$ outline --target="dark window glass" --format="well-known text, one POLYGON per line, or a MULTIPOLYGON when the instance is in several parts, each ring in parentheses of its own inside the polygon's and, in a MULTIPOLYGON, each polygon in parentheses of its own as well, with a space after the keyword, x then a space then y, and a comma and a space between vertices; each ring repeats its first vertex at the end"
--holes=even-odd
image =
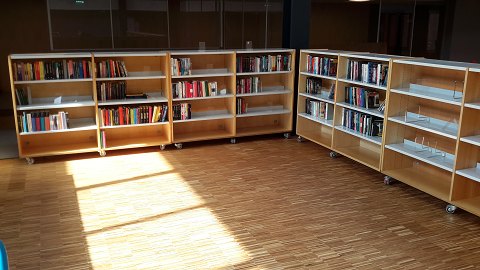
POLYGON ((222 40, 221 31, 221 10, 223 2, 218 0, 180 0, 178 1, 169 1, 170 37, 170 47, 179 49, 184 48, 188 49, 199 47, 199 42, 205 42, 207 49, 213 49, 222 47, 221 40, 222 40))
POLYGON ((266 47, 275 48, 282 47, 283 27, 283 0, 269 0, 267 5, 268 9, 267 40, 266 47))
POLYGON ((112 42, 110 16, 110 0, 49 0, 51 22, 53 49, 83 49, 106 48, 111 48, 112 42))
POLYGON ((168 13, 167 15, 168 4, 168 0, 112 0, 112 11, 114 42, 115 48, 168 48, 168 13))
POLYGON ((415 0, 382 0, 381 11, 381 19, 379 37, 380 42, 386 45, 389 54, 410 56, 414 10, 415 8, 415 0))

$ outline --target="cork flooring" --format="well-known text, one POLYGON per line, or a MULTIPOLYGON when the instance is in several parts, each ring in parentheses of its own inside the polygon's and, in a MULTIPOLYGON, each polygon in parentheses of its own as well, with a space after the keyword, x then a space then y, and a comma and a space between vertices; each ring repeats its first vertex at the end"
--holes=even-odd
POLYGON ((234 145, 224 141, 184 145, 184 149, 178 151, 172 146, 161 152, 156 148, 110 152, 102 158, 95 154, 65 156, 36 159, 36 164, 29 166, 22 160, 0 160, 0 238, 7 245, 11 269, 387 269, 480 269, 480 218, 463 211, 450 215, 444 212, 445 203, 401 183, 385 187, 381 174, 345 158, 329 159, 328 150, 309 142, 298 143, 293 139, 288 140, 273 137, 254 140, 241 139, 234 145))

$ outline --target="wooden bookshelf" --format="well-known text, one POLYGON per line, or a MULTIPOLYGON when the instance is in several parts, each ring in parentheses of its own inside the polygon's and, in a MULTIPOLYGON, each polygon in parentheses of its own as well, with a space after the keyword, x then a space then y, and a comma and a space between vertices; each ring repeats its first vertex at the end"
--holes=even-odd
POLYGON ((170 53, 170 59, 190 59, 191 65, 191 70, 190 74, 172 74, 170 88, 171 96, 173 97, 173 85, 185 82, 193 83, 198 81, 212 83, 216 83, 217 87, 215 94, 209 93, 196 93, 192 96, 182 96, 172 98, 172 105, 187 103, 191 105, 191 118, 187 119, 172 119, 173 127, 173 141, 176 147, 180 149, 185 142, 227 138, 233 138, 235 134, 235 52, 227 50, 219 50, 217 51, 176 51, 170 53))
MULTIPOLYGON (((266 134, 283 133, 287 138, 292 130, 293 114, 293 109, 295 65, 295 50, 287 49, 254 49, 250 50, 236 50, 236 91, 235 96, 242 99, 244 103, 248 104, 247 112, 239 113, 237 109, 235 118, 236 126, 235 137, 249 136, 266 134), (263 57, 268 55, 275 56, 290 57, 290 63, 289 67, 283 70, 246 71, 240 69, 241 60, 250 57, 263 57), (252 78, 259 78, 258 89, 245 92, 237 87, 241 84, 242 80, 246 80, 252 78)), ((235 142, 234 138, 231 142, 235 142)))
POLYGON ((163 150, 165 146, 172 143, 172 124, 170 119, 171 109, 171 105, 169 75, 169 69, 170 65, 168 53, 164 52, 153 51, 151 52, 109 52, 93 53, 96 70, 94 81, 94 86, 97 103, 97 114, 99 125, 99 139, 98 140, 101 151, 101 155, 105 155, 105 151, 112 150, 153 146, 158 146, 163 150), (106 110, 122 108, 141 108, 141 107, 165 106, 168 111, 164 122, 143 123, 132 123, 120 125, 107 125, 101 118, 101 110, 106 110), (104 63, 111 60, 119 63, 123 63, 128 73, 126 76, 106 76, 100 73, 100 63, 104 63), (118 85, 119 83, 124 84, 124 91, 126 96, 116 97, 104 97, 101 92, 102 86, 108 89, 112 85, 118 85), (145 95, 135 98, 126 98, 130 95, 141 95, 145 95))
POLYGON ((97 129, 95 103, 94 81, 93 74, 86 74, 89 64, 94 62, 91 53, 50 53, 48 54, 18 54, 10 55, 8 59, 11 85, 13 107, 16 126, 19 156, 26 159, 30 163, 34 162, 33 157, 53 155, 78 153, 99 151, 97 140, 97 129), (49 128, 50 122, 49 115, 57 115, 60 113, 68 114, 69 126, 61 129, 49 128), (82 64, 82 74, 80 79, 80 67, 73 72, 73 63, 72 69, 68 69, 69 61, 82 64), (32 120, 30 127, 28 124, 27 115, 38 117, 39 122, 32 120), (41 64, 49 67, 49 71, 38 68, 41 64))

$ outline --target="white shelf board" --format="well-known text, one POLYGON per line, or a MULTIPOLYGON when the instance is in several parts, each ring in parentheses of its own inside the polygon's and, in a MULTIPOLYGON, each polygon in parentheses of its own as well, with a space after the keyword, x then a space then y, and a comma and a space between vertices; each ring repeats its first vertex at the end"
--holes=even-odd
POLYGON ((234 74, 227 69, 225 68, 222 68, 218 69, 201 69, 191 70, 192 75, 172 75, 172 79, 187 78, 192 78, 213 77, 224 77, 233 76, 234 74))
POLYGON ((314 94, 304 93, 300 92, 299 95, 302 96, 313 99, 322 101, 328 103, 333 104, 335 103, 333 99, 329 99, 328 96, 329 94, 325 91, 321 91, 321 93, 319 94, 314 94))
POLYGON ((95 106, 95 102, 93 100, 91 96, 62 96, 62 103, 58 104, 54 104, 55 97, 39 98, 32 98, 32 104, 28 105, 21 105, 17 106, 17 111, 40 110, 44 110, 62 108, 86 107, 91 107, 95 106))
POLYGON ((480 168, 478 163, 477 162, 477 167, 458 170, 457 169, 456 174, 457 174, 470 179, 472 180, 480 183, 480 168))
MULTIPOLYGON (((99 106, 120 105, 133 104, 142 104, 157 103, 161 103, 168 102, 168 98, 161 96, 148 96, 148 98, 144 99, 145 98, 131 99, 118 99, 102 101, 99 100, 98 103, 99 106)), ((149 95, 148 92, 147 95, 149 95)))
POLYGON ((33 54, 12 54, 11 57, 12 60, 29 59, 56 59, 63 58, 61 59, 78 58, 91 58, 91 53, 39 53, 33 54))
POLYGON ((331 127, 333 127, 333 120, 323 119, 315 117, 306 113, 299 113, 298 116, 302 117, 315 122, 331 127))
POLYGON ((148 126, 150 126, 165 125, 170 123, 167 121, 165 122, 145 123, 139 124, 121 125, 105 126, 99 127, 102 129, 111 129, 126 128, 130 128, 148 126))
POLYGON ((267 48, 265 49, 240 49, 236 50, 236 53, 239 54, 260 54, 279 53, 291 53, 295 50, 291 49, 281 48, 267 48))
POLYGON ((400 59, 394 60, 394 63, 413 65, 431 67, 449 69, 455 70, 466 71, 468 67, 469 68, 475 69, 476 68, 480 68, 479 64, 468 63, 442 60, 433 59, 419 58, 416 58, 412 59, 400 59))
POLYGON ((437 88, 429 87, 418 87, 417 85, 411 84, 411 88, 390 89, 391 92, 410 96, 436 101, 454 105, 461 106, 461 98, 455 99, 452 94, 447 93, 453 91, 446 90, 442 90, 437 88))
POLYGON ((382 143, 382 137, 376 136, 370 136, 348 128, 343 126, 335 126, 335 129, 339 130, 343 132, 347 133, 362 139, 373 143, 379 145, 383 144, 382 143))
POLYGON ((20 135, 22 136, 26 135, 47 134, 55 133, 68 132, 72 132, 90 130, 95 130, 97 129, 97 125, 95 124, 95 120, 92 118, 79 118, 77 119, 69 119, 68 124, 69 128, 68 129, 58 130, 42 131, 30 132, 21 132, 20 135))
POLYGON ((170 51, 170 55, 173 56, 179 56, 198 55, 223 55, 232 54, 236 51, 230 50, 179 50, 175 51, 170 51))
POLYGON ((292 91, 287 89, 272 89, 274 90, 266 89, 262 89, 262 92, 252 93, 245 93, 243 94, 237 93, 236 96, 239 97, 258 96, 273 95, 289 94, 293 92, 292 91))
POLYGON ((465 107, 475 109, 480 110, 480 102, 475 102, 473 103, 464 103, 464 105, 465 107))
POLYGON ((159 56, 166 56, 166 52, 160 51, 136 51, 134 52, 95 52, 93 53, 94 57, 103 58, 126 57, 138 57, 159 56))
POLYGON ((453 172, 454 160, 453 155, 448 155, 444 158, 437 155, 433 155, 429 150, 420 151, 420 148, 415 146, 416 144, 412 142, 405 140, 405 142, 396 144, 385 145, 385 148, 392 150, 399 153, 410 157, 426 163, 437 167, 450 172, 453 172))
POLYGON ((354 105, 344 102, 337 102, 336 104, 342 107, 365 113, 371 115, 381 118, 384 118, 384 114, 376 109, 377 108, 371 109, 369 109, 354 105))
POLYGON ((55 83, 68 83, 87 82, 92 82, 93 79, 91 78, 84 78, 80 79, 61 79, 43 80, 39 80, 19 81, 15 81, 14 83, 15 85, 26 84, 36 84, 55 83))
POLYGON ((105 77, 99 77, 95 79, 98 81, 112 81, 133 80, 137 80, 158 79, 164 79, 167 77, 160 71, 145 71, 143 72, 128 72, 128 76, 126 77, 115 77, 111 78, 105 77))
POLYGON ((339 81, 346 83, 358 85, 365 86, 365 87, 377 89, 382 90, 387 90, 387 88, 386 86, 382 86, 374 84, 366 83, 358 81, 346 79, 347 78, 338 78, 338 82, 339 81))
POLYGON ((369 60, 386 62, 390 61, 390 59, 402 57, 400 56, 391 55, 381 54, 370 53, 360 52, 353 52, 351 53, 341 53, 340 56, 342 56, 350 58, 363 59, 369 60))
POLYGON ((337 78, 332 76, 328 76, 317 74, 306 72, 300 72, 301 75, 303 75, 311 77, 316 77, 324 79, 332 80, 336 80, 337 78))
POLYGON ((452 123, 431 118, 429 122, 425 121, 414 121, 418 119, 416 114, 410 114, 410 112, 407 116, 407 121, 405 121, 405 116, 401 116, 389 117, 388 120, 394 122, 404 125, 412 127, 418 129, 426 131, 439 135, 452 139, 457 139, 458 129, 458 124, 452 123))
POLYGON ((266 107, 252 107, 248 108, 246 113, 242 114, 237 114, 236 116, 237 118, 244 117, 263 116, 268 115, 272 115, 285 114, 290 113, 290 110, 286 109, 281 106, 268 106, 266 107))
POLYGON ((206 121, 211 120, 226 119, 233 118, 233 115, 229 113, 225 110, 220 110, 218 111, 213 111, 197 112, 192 112, 192 115, 191 119, 181 120, 175 120, 172 122, 177 123, 187 122, 200 121, 206 121))
POLYGON ((310 49, 306 50, 301 50, 301 53, 313 54, 318 55, 324 55, 337 56, 342 53, 350 53, 347 51, 336 50, 322 49, 310 49))
POLYGON ((289 71, 278 71, 260 72, 239 72, 235 75, 240 76, 245 76, 262 75, 270 75, 283 74, 287 74, 293 71, 291 71, 291 70, 289 71))
POLYGON ((224 95, 220 95, 212 96, 201 97, 183 98, 174 98, 173 101, 179 101, 196 100, 200 100, 213 99, 230 98, 234 97, 233 94, 228 94, 224 95))
POLYGON ((477 146, 479 146, 480 148, 480 135, 474 135, 476 136, 472 136, 464 137, 460 138, 461 141, 467 143, 477 146))

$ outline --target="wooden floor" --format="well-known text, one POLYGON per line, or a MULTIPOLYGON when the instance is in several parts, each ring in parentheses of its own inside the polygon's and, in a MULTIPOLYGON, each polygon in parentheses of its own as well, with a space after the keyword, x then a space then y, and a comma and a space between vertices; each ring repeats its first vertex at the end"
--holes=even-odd
POLYGON ((480 219, 462 210, 451 216, 444 212, 445 203, 400 183, 390 186, 384 186, 382 175, 345 158, 329 159, 327 150, 310 142, 299 143, 274 137, 269 139, 251 140, 241 139, 235 145, 222 141, 206 144, 185 144, 181 151, 170 147, 161 152, 154 148, 129 151, 109 152, 105 158, 92 154, 37 159, 37 164, 29 166, 21 160, 0 160, 0 238, 7 245, 12 269, 303 269, 480 269, 480 219))

